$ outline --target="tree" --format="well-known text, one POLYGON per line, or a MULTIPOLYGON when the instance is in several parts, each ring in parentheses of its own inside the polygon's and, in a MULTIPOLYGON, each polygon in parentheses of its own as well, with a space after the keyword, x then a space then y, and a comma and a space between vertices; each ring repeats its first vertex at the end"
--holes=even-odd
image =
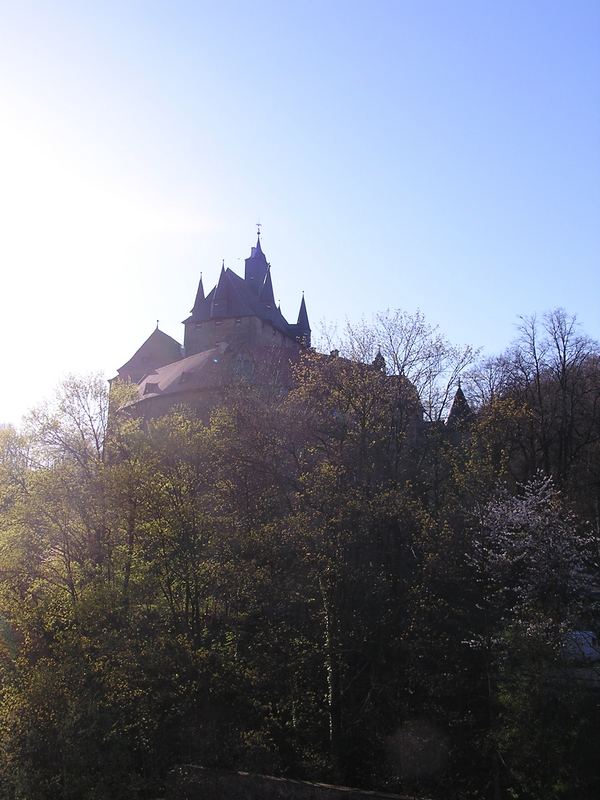
POLYGON ((469 346, 459 347, 450 343, 437 327, 429 323, 420 311, 411 314, 401 310, 387 311, 376 315, 373 324, 347 324, 339 348, 341 354, 354 361, 370 364, 378 348, 385 361, 388 374, 399 376, 414 387, 420 400, 425 419, 432 422, 442 420, 448 412, 460 375, 473 361, 478 352, 469 346))
POLYGON ((519 495, 510 495, 503 489, 483 507, 471 554, 481 598, 480 632, 472 639, 472 645, 484 654, 489 692, 490 736, 495 745, 495 770, 496 792, 502 783, 527 789, 529 797, 563 796, 558 788, 562 783, 564 792, 574 791, 567 781, 574 753, 570 746, 564 746, 561 724, 574 713, 566 687, 572 680, 565 671, 560 656, 566 632, 577 626, 591 602, 593 581, 590 572, 593 561, 593 539, 577 519, 564 507, 551 479, 540 475, 523 486, 519 495), (540 708, 546 705, 544 724, 540 725, 540 708), (526 706, 531 710, 529 721, 523 711, 526 706))
POLYGON ((596 530, 600 531, 600 476, 598 472, 600 439, 600 346, 581 332, 575 316, 567 314, 563 309, 556 309, 539 320, 534 316, 520 318, 519 337, 508 352, 498 359, 487 362, 469 374, 468 387, 472 397, 480 396, 482 409, 500 400, 510 399, 527 411, 517 437, 518 454, 510 461, 516 476, 523 481, 532 479, 539 468, 555 479, 557 486, 566 490, 576 500, 584 517, 595 519, 596 530))

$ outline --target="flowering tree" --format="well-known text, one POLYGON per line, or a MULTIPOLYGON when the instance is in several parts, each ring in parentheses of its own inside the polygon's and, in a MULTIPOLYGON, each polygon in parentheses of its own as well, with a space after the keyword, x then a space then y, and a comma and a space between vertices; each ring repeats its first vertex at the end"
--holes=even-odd
POLYGON ((519 495, 511 496, 504 490, 483 509, 480 533, 475 545, 475 557, 494 599, 513 620, 539 614, 554 621, 571 621, 580 614, 582 604, 589 595, 590 585, 589 561, 593 540, 587 532, 583 531, 576 517, 564 508, 559 493, 555 488, 552 479, 539 474, 536 478, 524 485, 519 495))
POLYGON ((494 763, 494 790, 498 796, 502 789, 519 786, 523 797, 563 796, 561 792, 573 789, 571 771, 576 756, 564 734, 564 729, 585 724, 585 715, 578 711, 584 704, 584 687, 578 685, 578 676, 563 658, 566 633, 590 618, 594 581, 594 540, 573 514, 566 510, 551 479, 540 474, 522 487, 520 494, 511 497, 504 489, 482 508, 470 558, 479 587, 478 633, 469 644, 480 651, 487 675, 488 693, 489 739, 494 763))

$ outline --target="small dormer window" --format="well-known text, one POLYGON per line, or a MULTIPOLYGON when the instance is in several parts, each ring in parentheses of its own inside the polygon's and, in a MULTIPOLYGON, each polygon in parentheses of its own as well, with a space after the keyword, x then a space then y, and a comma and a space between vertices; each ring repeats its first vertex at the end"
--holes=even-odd
POLYGON ((241 318, 236 318, 235 320, 235 324, 238 325, 242 324, 241 323, 241 318))
POLYGON ((198 330, 202 328, 202 323, 196 323, 195 325, 195 329, 198 330))

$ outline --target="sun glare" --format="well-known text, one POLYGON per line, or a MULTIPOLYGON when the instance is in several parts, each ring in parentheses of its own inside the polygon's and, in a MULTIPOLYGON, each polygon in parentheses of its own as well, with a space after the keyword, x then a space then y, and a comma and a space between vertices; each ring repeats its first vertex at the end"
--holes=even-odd
MULTIPOLYGON (((84 312, 99 320, 106 312, 107 286, 119 286, 127 292, 127 280, 134 281, 136 272, 142 273, 145 255, 165 237, 203 234, 214 228, 214 221, 193 210, 151 198, 145 187, 129 184, 103 164, 99 147, 96 159, 93 145, 76 147, 55 119, 42 120, 4 102, 0 132, 0 212, 4 230, 0 239, 0 260, 3 270, 3 312, 0 319, 0 331, 4 341, 14 341, 18 331, 19 346, 4 355, 4 367, 11 370, 24 397, 46 395, 63 372, 82 368, 77 351, 81 337, 74 335, 73 322, 84 312), (23 352, 37 355, 43 363, 36 371, 48 370, 48 386, 34 392, 20 356, 23 352)), ((2 408, 0 422, 12 413, 2 408)))

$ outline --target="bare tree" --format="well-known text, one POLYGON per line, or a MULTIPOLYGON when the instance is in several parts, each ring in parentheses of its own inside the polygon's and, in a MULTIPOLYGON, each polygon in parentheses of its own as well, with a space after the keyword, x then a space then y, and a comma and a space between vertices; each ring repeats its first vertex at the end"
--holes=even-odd
POLYGON ((429 421, 440 421, 448 413, 460 375, 472 364, 477 352, 470 346, 455 346, 441 333, 438 327, 429 323, 420 310, 412 314, 402 310, 387 311, 377 314, 371 325, 363 321, 357 324, 348 322, 341 338, 340 351, 349 358, 367 363, 372 362, 378 350, 384 358, 387 372, 405 378, 415 387, 420 399, 425 419, 429 421))
POLYGON ((600 345, 583 333, 575 316, 558 307, 539 318, 534 315, 519 317, 517 339, 503 355, 476 366, 467 376, 467 385, 470 396, 476 398, 481 406, 490 405, 497 399, 512 398, 524 411, 523 423, 517 437, 522 461, 518 473, 521 480, 531 479, 539 469, 554 477, 556 484, 578 497, 585 515, 596 520, 596 527, 600 529, 600 345))

